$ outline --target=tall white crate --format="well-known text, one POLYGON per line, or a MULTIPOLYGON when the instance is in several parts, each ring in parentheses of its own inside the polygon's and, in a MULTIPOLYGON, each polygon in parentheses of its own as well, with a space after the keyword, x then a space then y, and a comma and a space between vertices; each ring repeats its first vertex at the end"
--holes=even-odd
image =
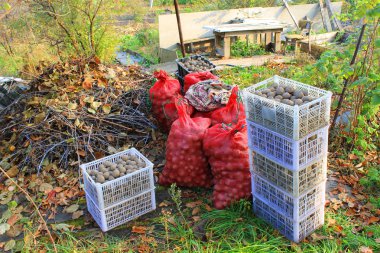
POLYGON ((250 164, 253 200, 253 209, 257 216, 262 218, 280 231, 284 236, 293 241, 299 242, 324 223, 324 205, 325 201, 328 139, 328 128, 330 116, 331 92, 278 76, 273 77, 247 88, 243 92, 248 130, 248 142, 250 150, 250 164), (271 94, 267 96, 273 98, 274 91, 285 92, 277 87, 282 87, 289 93, 299 97, 300 92, 307 95, 304 101, 275 100, 267 98, 265 94, 271 94), (302 105, 289 105, 295 102, 302 105))

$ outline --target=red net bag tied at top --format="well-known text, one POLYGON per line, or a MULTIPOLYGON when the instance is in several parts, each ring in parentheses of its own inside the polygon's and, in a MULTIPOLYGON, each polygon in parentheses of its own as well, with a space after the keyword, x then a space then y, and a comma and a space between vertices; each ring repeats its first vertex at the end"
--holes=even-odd
POLYGON ((212 79, 216 80, 219 78, 211 73, 211 72, 206 71, 204 72, 197 72, 191 73, 186 75, 184 79, 184 93, 186 93, 189 88, 193 85, 201 81, 212 79))
POLYGON ((245 120, 245 114, 244 105, 240 96, 239 95, 239 90, 237 86, 235 86, 232 90, 231 95, 226 106, 215 110, 211 113, 210 117, 212 121, 212 125, 218 124, 219 123, 223 123, 227 124, 231 123, 235 124, 239 121, 241 120, 245 120))
POLYGON ((149 93, 150 99, 152 103, 152 113, 158 122, 160 126, 164 131, 168 131, 167 125, 167 118, 165 117, 163 109, 165 104, 170 103, 171 99, 176 95, 180 94, 180 88, 181 90, 180 84, 177 79, 170 77, 165 71, 161 70, 154 73, 154 75, 157 79, 156 83, 150 88, 149 93))
POLYGON ((178 120, 178 114, 175 102, 176 99, 179 103, 183 103, 186 108, 186 113, 187 111, 188 115, 192 115, 195 109, 189 104, 188 100, 181 95, 177 94, 169 101, 168 101, 162 105, 163 107, 163 112, 166 120, 164 123, 164 128, 170 130, 172 124, 177 118, 178 120))
POLYGON ((212 177, 210 169, 202 148, 202 143, 206 129, 210 126, 211 120, 207 118, 191 118, 186 109, 186 105, 178 102, 175 98, 175 103, 178 113, 178 118, 172 125, 166 144, 166 163, 163 171, 159 178, 159 183, 163 185, 168 185, 175 183, 180 186, 191 187, 210 187, 212 184, 212 177))
POLYGON ((244 120, 240 120, 236 125, 230 126, 223 124, 218 124, 208 129, 203 142, 204 151, 211 166, 211 170, 214 177, 214 183, 213 200, 214 206, 218 209, 222 209, 228 206, 232 203, 241 199, 249 197, 251 194, 251 177, 249 169, 249 159, 247 133, 246 125, 244 120))

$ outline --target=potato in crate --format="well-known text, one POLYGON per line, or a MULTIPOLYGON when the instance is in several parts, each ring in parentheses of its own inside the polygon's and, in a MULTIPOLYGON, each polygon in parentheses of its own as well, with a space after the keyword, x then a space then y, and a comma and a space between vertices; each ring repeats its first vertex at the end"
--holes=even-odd
POLYGON ((202 72, 204 71, 215 72, 216 67, 214 64, 204 57, 200 55, 195 55, 191 56, 179 59, 176 60, 177 65, 178 69, 178 76, 182 78, 184 78, 187 74, 195 72, 202 72))
POLYGON ((325 127, 311 133, 299 140, 293 140, 258 124, 247 120, 248 132, 248 146, 254 151, 259 153, 286 168, 294 171, 298 170, 308 164, 327 156, 328 140, 328 126, 325 127))
POLYGON ((292 80, 280 77, 276 75, 273 77, 251 86, 243 90, 247 119, 263 126, 275 132, 295 140, 301 139, 313 132, 328 125, 329 124, 331 99, 332 93, 315 87, 292 80))
POLYGON ((277 229, 287 238, 297 243, 299 242, 312 233, 317 229, 323 225, 324 221, 324 202, 319 206, 302 217, 299 217, 299 219, 292 219, 280 212, 274 207, 259 198, 254 197, 253 202, 253 210, 255 214, 259 217, 263 219, 277 229))
POLYGON ((300 196, 308 190, 325 180, 326 180, 327 164, 327 157, 323 157, 316 161, 299 168, 299 170, 290 170, 273 161, 259 153, 250 151, 250 168, 251 172, 261 177, 295 197, 300 196))
POLYGON ((132 148, 94 161, 80 166, 83 175, 84 183, 84 189, 86 193, 100 210, 104 209, 122 201, 133 197, 143 192, 154 189, 153 164, 139 152, 134 148, 132 148))

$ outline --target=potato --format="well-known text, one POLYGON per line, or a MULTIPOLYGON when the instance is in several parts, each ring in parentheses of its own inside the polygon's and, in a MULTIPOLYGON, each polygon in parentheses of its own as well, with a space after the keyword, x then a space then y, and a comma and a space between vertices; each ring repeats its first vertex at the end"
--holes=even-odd
POLYGON ((274 97, 272 96, 270 96, 266 98, 270 99, 274 99, 274 97))
POLYGON ((294 102, 288 99, 282 99, 282 101, 281 102, 288 105, 294 105, 294 102))
POLYGON ((301 99, 305 102, 313 101, 311 100, 313 99, 309 96, 305 96, 301 99))
POLYGON ((113 171, 114 170, 117 168, 117 165, 113 163, 110 167, 113 171))
POLYGON ((278 99, 282 100, 284 98, 280 95, 276 95, 275 98, 276 99, 278 99))
POLYGON ((115 178, 119 177, 120 175, 120 171, 116 169, 112 172, 112 176, 115 178))
POLYGON ((116 179, 111 175, 110 175, 108 180, 110 181, 116 179))
POLYGON ((267 94, 268 98, 271 97, 275 97, 276 93, 274 92, 268 92, 267 94))
POLYGON ((291 99, 292 101, 296 99, 296 97, 294 95, 290 97, 290 101, 291 99))
POLYGON ((278 87, 276 90, 276 95, 282 95, 284 92, 285 91, 283 87, 278 87))
POLYGON ((291 97, 290 93, 286 92, 282 94, 282 97, 285 99, 289 99, 291 97))
POLYGON ((303 99, 302 98, 304 95, 302 91, 295 91, 294 94, 295 97, 299 99, 303 99))
POLYGON ((128 165, 126 166, 125 167, 126 170, 131 170, 133 168, 132 165, 128 165))
POLYGON ((271 89, 264 89, 260 91, 262 92, 260 93, 266 94, 272 91, 269 90, 271 89))
POLYGON ((136 161, 130 161, 130 165, 135 166, 137 164, 136 161))
POLYGON ((103 163, 106 167, 109 167, 113 164, 109 161, 106 161, 103 163))
POLYGON ((110 175, 110 172, 106 171, 108 172, 104 172, 103 175, 105 179, 108 179, 110 175))
POLYGON ((96 179, 97 182, 100 183, 104 183, 105 181, 105 179, 103 175, 99 175, 99 173, 96 179))
POLYGON ((303 102, 302 99, 295 99, 294 102, 296 105, 302 105, 303 102))
POLYGON ((285 89, 286 92, 290 93, 294 93, 295 91, 295 89, 291 86, 286 86, 285 89))
POLYGON ((259 91, 255 91, 255 94, 259 96, 262 96, 262 93, 259 91))
POLYGON ((125 173, 127 171, 125 167, 122 167, 119 169, 120 173, 125 173))
POLYGON ((121 177, 125 175, 125 173, 120 173, 120 177, 121 177))
POLYGON ((117 167, 118 170, 120 171, 121 168, 125 168, 124 167, 122 164, 118 164, 117 167))
POLYGON ((308 90, 303 90, 303 92, 304 96, 308 96, 309 94, 308 95, 308 90))
POLYGON ((103 168, 103 170, 106 166, 104 164, 100 164, 99 166, 99 170, 103 168))

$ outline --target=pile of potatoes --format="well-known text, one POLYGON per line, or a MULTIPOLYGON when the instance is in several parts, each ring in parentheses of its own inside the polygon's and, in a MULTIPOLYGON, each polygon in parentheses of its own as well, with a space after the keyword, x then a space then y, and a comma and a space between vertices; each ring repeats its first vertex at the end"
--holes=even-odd
POLYGON ((131 155, 122 155, 115 163, 109 162, 111 161, 106 161, 99 165, 98 170, 88 170, 87 172, 96 183, 103 183, 123 176, 127 174, 132 173, 140 169, 145 168, 146 165, 144 161, 139 159, 137 156, 131 155))
POLYGON ((185 58, 181 63, 185 68, 191 72, 198 72, 207 71, 213 69, 214 67, 211 63, 207 62, 200 58, 195 58, 191 59, 189 58, 185 58))
POLYGON ((315 99, 310 96, 309 95, 307 90, 297 90, 292 87, 293 86, 288 86, 275 84, 265 89, 263 89, 255 92, 255 94, 270 99, 292 106, 297 105, 301 105, 305 104, 314 100, 315 99))

